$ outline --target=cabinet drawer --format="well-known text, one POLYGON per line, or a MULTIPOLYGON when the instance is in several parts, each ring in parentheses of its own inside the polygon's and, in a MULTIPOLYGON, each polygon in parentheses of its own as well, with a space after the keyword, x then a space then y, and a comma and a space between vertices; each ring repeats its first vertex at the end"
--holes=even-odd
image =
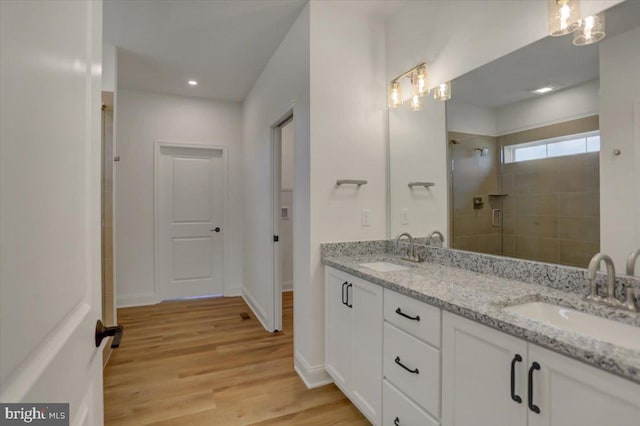
POLYGON ((417 405, 400 392, 400 391, 384 379, 383 386, 383 426, 390 426, 394 425, 403 426, 438 426, 438 422, 432 418, 417 405))
POLYGON ((439 418, 440 414, 440 352, 397 328, 385 322, 384 327, 383 372, 385 378, 413 400, 434 417, 439 418))
POLYGON ((384 317, 386 321, 396 326, 402 330, 426 342, 435 347, 440 348, 441 318, 440 309, 390 290, 384 289, 384 317))

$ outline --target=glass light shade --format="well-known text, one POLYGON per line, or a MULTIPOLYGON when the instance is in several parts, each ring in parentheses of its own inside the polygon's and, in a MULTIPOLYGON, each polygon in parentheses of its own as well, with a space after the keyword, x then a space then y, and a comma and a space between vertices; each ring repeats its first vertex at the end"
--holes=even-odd
POLYGON ((414 93, 411 98, 410 107, 412 111, 418 111, 422 110, 423 106, 423 98, 417 94, 414 93))
POLYGON ((437 86, 434 90, 434 99, 440 101, 445 101, 450 99, 451 97, 451 83, 449 80, 448 82, 442 83, 437 86))
POLYGON ((573 44, 579 46, 592 44, 602 40, 605 36, 605 13, 601 13, 596 15, 590 16, 581 21, 578 29, 574 33, 573 40, 573 44))
POLYGON ((549 28, 549 32, 551 36, 561 36, 571 33, 577 29, 580 23, 580 15, 579 0, 548 0, 549 28))
POLYGON ((392 81, 389 88, 388 101, 389 108, 396 108, 402 105, 403 101, 402 96, 402 89, 399 81, 392 81))
POLYGON ((429 94, 429 83, 428 76, 425 65, 420 65, 412 75, 412 85, 413 93, 421 97, 429 94))

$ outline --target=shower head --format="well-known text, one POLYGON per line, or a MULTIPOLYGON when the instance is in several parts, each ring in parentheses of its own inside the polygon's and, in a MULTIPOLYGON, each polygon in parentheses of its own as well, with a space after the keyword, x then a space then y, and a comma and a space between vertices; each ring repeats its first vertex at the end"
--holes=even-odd
POLYGON ((451 139, 449 142, 453 144, 459 144, 461 141, 458 139, 451 139))
POLYGON ((474 151, 478 151, 480 154, 480 156, 487 156, 489 152, 489 149, 487 148, 475 148, 474 151))

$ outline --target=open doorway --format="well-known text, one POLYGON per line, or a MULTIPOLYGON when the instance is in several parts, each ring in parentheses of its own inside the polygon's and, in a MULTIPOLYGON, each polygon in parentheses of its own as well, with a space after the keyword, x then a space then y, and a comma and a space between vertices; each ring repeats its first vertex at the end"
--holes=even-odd
MULTIPOLYGON (((293 229, 294 157, 295 133, 294 119, 291 113, 274 128, 273 152, 274 178, 273 186, 274 190, 274 239, 276 243, 274 249, 274 331, 282 330, 282 307, 283 293, 293 291, 293 229)), ((287 297, 291 297, 290 293, 287 297)))

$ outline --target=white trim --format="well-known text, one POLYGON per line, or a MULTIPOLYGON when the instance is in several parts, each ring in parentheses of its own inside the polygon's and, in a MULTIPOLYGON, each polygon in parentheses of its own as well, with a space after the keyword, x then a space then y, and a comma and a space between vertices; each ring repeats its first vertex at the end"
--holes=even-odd
POLYGON ((517 127, 508 129, 504 129, 497 131, 495 135, 486 135, 489 136, 502 136, 506 135, 520 132, 539 128, 552 125, 559 124, 569 121, 581 119, 600 115, 598 110, 589 112, 567 116, 557 119, 544 121, 526 126, 522 127, 517 127))
POLYGON ((222 233, 223 245, 223 269, 222 273, 223 289, 223 293, 227 293, 227 274, 229 270, 230 257, 231 258, 227 235, 227 231, 229 223, 229 181, 228 177, 229 171, 228 145, 222 145, 191 143, 184 143, 172 141, 156 140, 154 143, 154 199, 153 203, 154 207, 153 213, 154 229, 153 243, 154 251, 154 289, 156 298, 161 300, 161 293, 159 279, 159 261, 158 238, 160 231, 160 225, 156 215, 159 210, 159 189, 161 150, 162 148, 197 149, 213 151, 221 151, 225 169, 223 179, 223 219, 222 228, 225 232, 222 233))
POLYGON ((326 372, 324 364, 312 365, 296 350, 294 358, 294 369, 308 389, 312 389, 330 384, 334 382, 330 375, 326 372))
POLYGON ((284 281, 282 282, 281 291, 284 292, 292 292, 293 290, 293 280, 288 280, 290 281, 284 281))
POLYGON ((53 362, 65 344, 69 342, 71 337, 85 321, 89 321, 88 316, 92 309, 88 303, 82 302, 70 310, 69 314, 57 324, 39 345, 32 350, 30 355, 23 360, 10 376, 3 380, 0 390, 0 400, 5 403, 14 403, 21 402, 40 377, 53 362))
POLYGON ((145 294, 124 295, 120 296, 117 300, 117 308, 121 308, 143 306, 153 305, 161 302, 161 300, 156 293, 143 293, 145 294))
POLYGON ((225 297, 241 297, 242 295, 242 285, 230 285, 226 287, 223 295, 225 297))
POLYGON ((273 329, 270 329, 267 325, 266 319, 266 315, 262 309, 260 309, 254 298, 250 294, 244 287, 242 290, 242 297, 246 303, 252 311, 265 330, 269 332, 273 332, 273 329))

